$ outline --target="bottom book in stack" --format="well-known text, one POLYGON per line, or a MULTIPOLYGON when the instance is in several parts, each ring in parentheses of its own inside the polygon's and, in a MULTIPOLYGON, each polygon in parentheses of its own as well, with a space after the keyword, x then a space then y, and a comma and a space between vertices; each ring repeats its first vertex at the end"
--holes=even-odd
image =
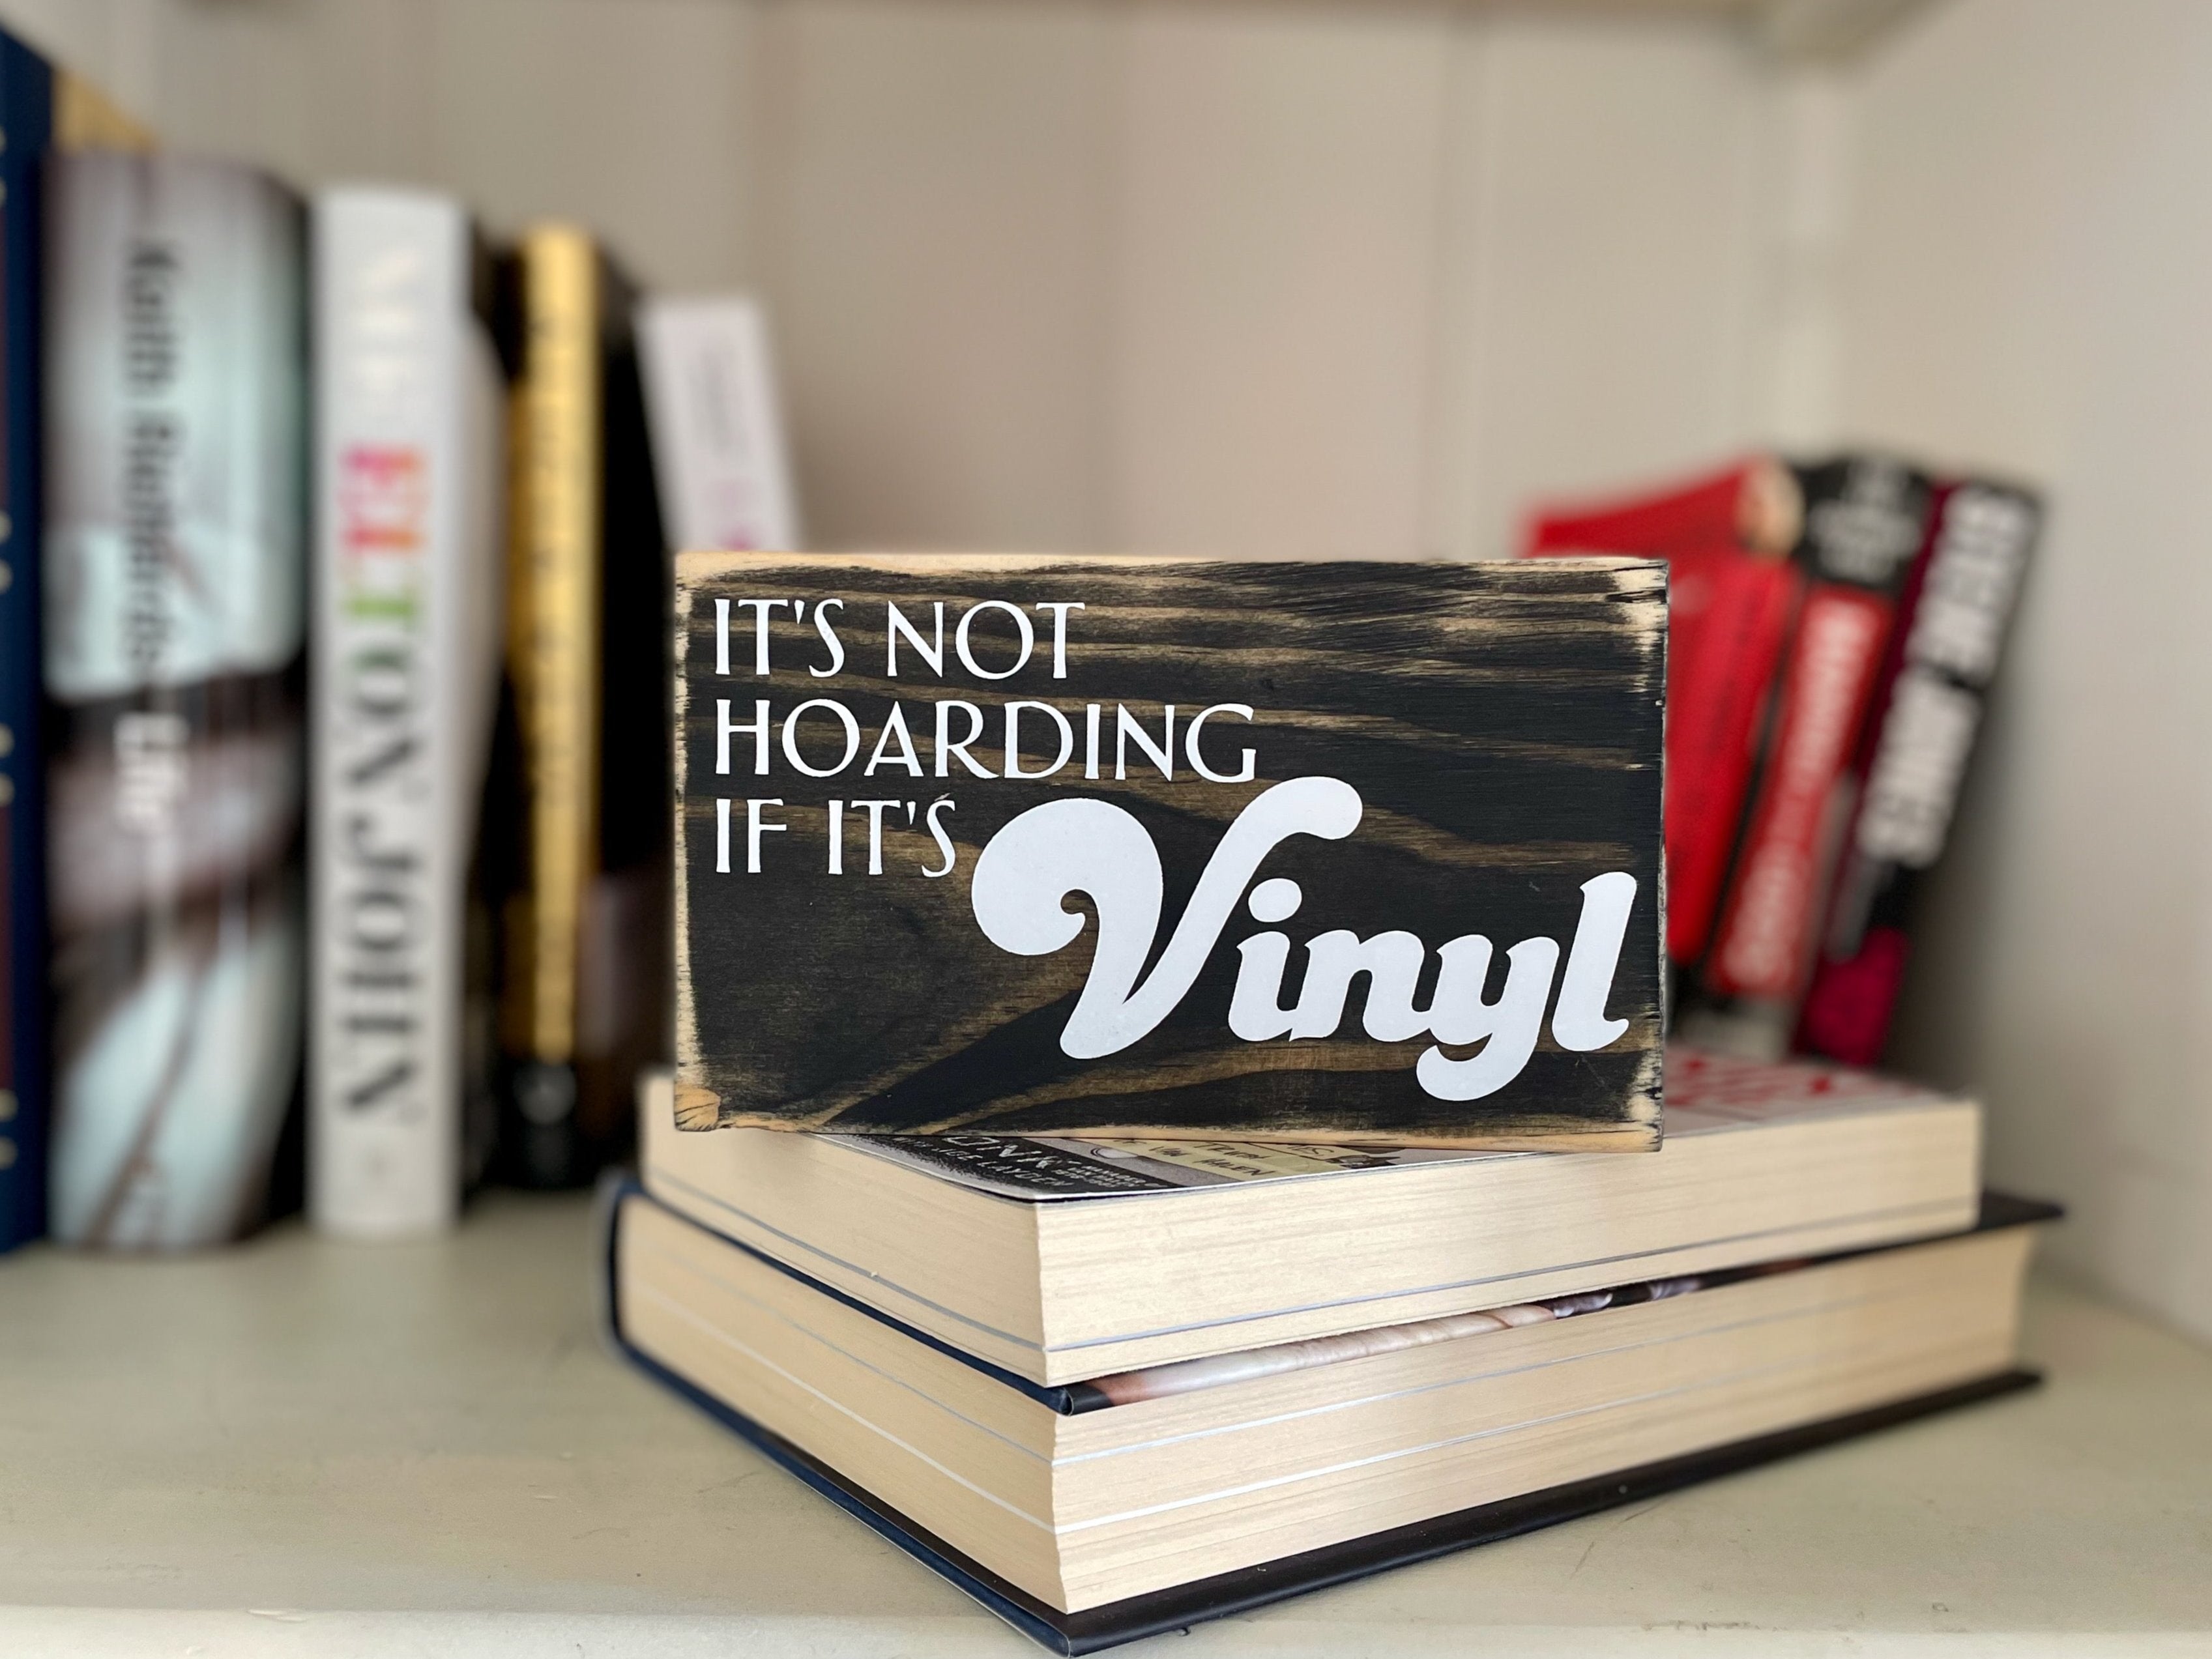
POLYGON ((1642 1283, 1172 1364, 1051 1388, 1015 1376, 686 1218, 629 1184, 609 1194, 610 1322, 617 1341, 642 1366, 1021 1628, 1062 1652, 1085 1651, 1599 1509, 2033 1380, 2016 1365, 2021 1292, 2034 1223, 2056 1213, 2046 1206, 1992 1196, 1972 1230, 1936 1240, 1642 1283))

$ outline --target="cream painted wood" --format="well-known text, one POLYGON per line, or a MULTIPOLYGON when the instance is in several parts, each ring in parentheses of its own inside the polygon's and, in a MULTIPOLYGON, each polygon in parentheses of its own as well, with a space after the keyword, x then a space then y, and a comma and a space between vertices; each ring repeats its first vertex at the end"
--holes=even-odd
POLYGON ((1698 5, 1496 10, 1431 0, 1384 5, 1254 0, 0 0, 0 16, 47 40, 143 109, 173 143, 258 158, 302 181, 394 175, 459 190, 501 229, 554 212, 602 227, 646 281, 685 288, 750 284, 770 301, 809 521, 823 545, 1180 550, 1237 554, 1496 555, 1536 491, 1607 483, 1737 447, 1752 434, 1743 299, 1758 283, 1746 187, 1761 70, 1753 33, 1698 5))
POLYGON ((410 29, 424 56, 389 70, 427 112, 427 134, 413 142, 421 156, 370 164, 420 167, 453 187, 501 227, 542 217, 577 217, 600 231, 641 278, 685 289, 726 285, 744 268, 758 173, 743 163, 750 138, 748 90, 757 70, 758 15, 755 7, 706 0, 403 0, 419 8, 410 29))
POLYGON ((1615 488, 1709 462, 1747 444, 1754 430, 1750 392, 1761 198, 1758 165, 1765 105, 1759 66, 1746 42, 1721 28, 1626 21, 1602 27, 1511 16, 1469 29, 1460 117, 1469 124, 1450 212, 1465 217, 1463 268, 1449 303, 1465 310, 1458 344, 1455 428, 1439 431, 1434 467, 1459 493, 1434 539, 1433 551, 1481 558, 1510 552, 1531 504, 1554 493, 1615 488))
POLYGON ((1105 196, 1111 176, 1117 33, 1114 17, 1096 5, 976 0, 917 7, 901 0, 828 0, 769 10, 763 28, 760 268, 792 402, 793 443, 808 524, 823 545, 1091 549, 1103 539, 1105 316, 1111 279, 1105 196))
POLYGON ((2086 10, 2060 0, 1960 0, 1904 28, 1867 62, 1857 89, 1852 207, 1838 284, 1844 427, 2043 482, 2053 507, 1951 854, 1939 872, 1927 947, 1908 985, 1898 1057, 1930 1076, 1973 1079, 1990 1100, 1993 1178, 2067 1197, 2076 1220, 2052 1242, 2056 1256, 2120 1296, 2212 1338, 2212 1090, 2195 1042, 2212 1016, 2212 805, 2205 747, 2212 726, 2212 543, 2203 493, 2212 428, 2212 179, 2199 161, 2212 141, 2212 11, 2184 1, 2128 0, 2086 10))
POLYGON ((1111 540, 1118 545, 1173 550, 1233 548, 1250 556, 1358 557, 1420 546, 1427 398, 1442 293, 1437 261, 1453 24, 1446 8, 1419 4, 1378 13, 1345 8, 1152 7, 1134 11, 1127 44, 1115 210, 1116 277, 1109 319, 1111 540))
MULTIPOLYGON (((100 1261, 38 1247, 0 1264, 0 1650, 43 1656, 238 1655, 641 1656, 1020 1654, 1036 1651, 854 1522, 599 1350, 591 1330, 587 1220, 582 1200, 496 1195, 441 1243, 348 1247, 287 1227, 239 1249, 170 1261, 100 1261)), ((2053 1374, 2048 1389, 1197 1631, 1177 1653, 1608 1655, 2212 1653, 2212 1578, 2203 1571, 2207 1492, 2212 1492, 2212 1354, 2051 1285, 2032 1299, 2027 1346, 2053 1374)))

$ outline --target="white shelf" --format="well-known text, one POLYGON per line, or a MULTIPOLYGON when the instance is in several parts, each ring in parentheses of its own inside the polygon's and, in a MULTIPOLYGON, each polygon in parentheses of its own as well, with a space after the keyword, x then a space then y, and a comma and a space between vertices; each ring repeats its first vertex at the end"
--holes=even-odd
MULTIPOLYGON (((601 1350, 591 1323, 588 1210, 580 1199, 493 1199, 447 1243, 343 1247, 288 1227, 235 1252, 168 1262, 86 1259, 40 1247, 0 1262, 0 1653, 441 1656, 942 1655, 1035 1651, 937 1578, 601 1350)), ((1879 1653, 2008 1632, 2005 1650, 2212 1651, 2212 1354, 2049 1285, 2034 1297, 2030 1347, 2049 1388, 1199 1631, 1174 1651, 1337 1654, 1879 1653)))

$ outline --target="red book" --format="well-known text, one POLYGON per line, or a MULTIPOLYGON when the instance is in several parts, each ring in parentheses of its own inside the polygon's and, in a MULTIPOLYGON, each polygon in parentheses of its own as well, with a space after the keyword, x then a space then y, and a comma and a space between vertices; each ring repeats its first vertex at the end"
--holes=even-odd
POLYGON ((1729 547, 1707 547, 1671 556, 1664 834, 1668 866, 1668 945, 1670 960, 1688 964, 1702 957, 1711 932, 1753 771, 1762 714, 1803 586, 1802 573, 1789 562, 1729 547))
POLYGON ((1792 551, 1802 531, 1802 495, 1790 467, 1770 455, 1746 458, 1714 474, 1660 491, 1540 511, 1531 519, 1526 532, 1522 556, 1603 552, 1644 556, 1668 556, 1692 550, 1728 548, 1780 556, 1792 551))
POLYGON ((1711 993, 1779 1000, 1793 997, 1803 972, 1831 846, 1834 809, 1889 636, 1893 606, 1881 596, 1844 584, 1817 582, 1804 598, 1790 647, 1768 757, 1719 925, 1700 979, 1711 993))
MULTIPOLYGON (((1754 457, 1671 489, 1544 512, 1530 521, 1524 553, 1632 552, 1671 562, 1665 818, 1668 955, 1681 972, 1685 1018, 1709 1041, 1774 1055, 1785 1046, 1814 960, 1838 865, 1873 757, 1869 711, 1887 705, 1901 659, 1897 617, 1927 541, 1929 493, 1925 479, 1894 461, 1864 455, 1794 469, 1771 457, 1754 457)), ((1893 986, 1900 955, 1880 933, 1851 930, 1849 952, 1835 956, 1823 1007, 1832 1015, 1871 979, 1893 986)))
POLYGON ((1715 928, 1684 1000, 1684 1030, 1740 1051, 1778 1055, 1796 1024, 1796 1006, 1810 975, 1818 932, 1857 794, 1854 769, 1906 585, 1928 533, 1929 489, 1924 478, 1899 463, 1878 457, 1856 456, 1799 471, 1806 501, 1804 532, 1793 559, 1807 583, 1775 682, 1774 702, 1715 928))
POLYGON ((1600 552, 1663 557, 1671 562, 1664 838, 1668 868, 1668 951, 1676 963, 1694 963, 1705 951, 1737 835, 1770 687, 1805 581, 1802 572, 1785 556, 1800 537, 1802 498, 1791 470, 1771 457, 1755 457, 1674 489, 1541 513, 1529 524, 1523 550, 1528 556, 1600 552))

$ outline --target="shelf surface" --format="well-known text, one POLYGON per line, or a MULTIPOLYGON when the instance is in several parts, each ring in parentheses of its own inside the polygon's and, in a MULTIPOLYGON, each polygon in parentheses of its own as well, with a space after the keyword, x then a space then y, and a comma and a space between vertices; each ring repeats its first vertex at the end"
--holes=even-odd
MULTIPOLYGON (((1018 1654, 1038 1651, 849 1518, 602 1351, 592 1328, 589 1208, 581 1199, 495 1195, 449 1241, 416 1245, 340 1245, 288 1225, 234 1251, 173 1261, 96 1260, 40 1246, 0 1261, 0 1652, 52 1654, 708 1656, 1018 1654)), ((2047 1283, 2032 1297, 2028 1356, 2051 1371, 2045 1389, 1208 1627, 1179 1639, 1177 1655, 1748 1653, 2212 1652, 2212 1353, 2047 1283)))

